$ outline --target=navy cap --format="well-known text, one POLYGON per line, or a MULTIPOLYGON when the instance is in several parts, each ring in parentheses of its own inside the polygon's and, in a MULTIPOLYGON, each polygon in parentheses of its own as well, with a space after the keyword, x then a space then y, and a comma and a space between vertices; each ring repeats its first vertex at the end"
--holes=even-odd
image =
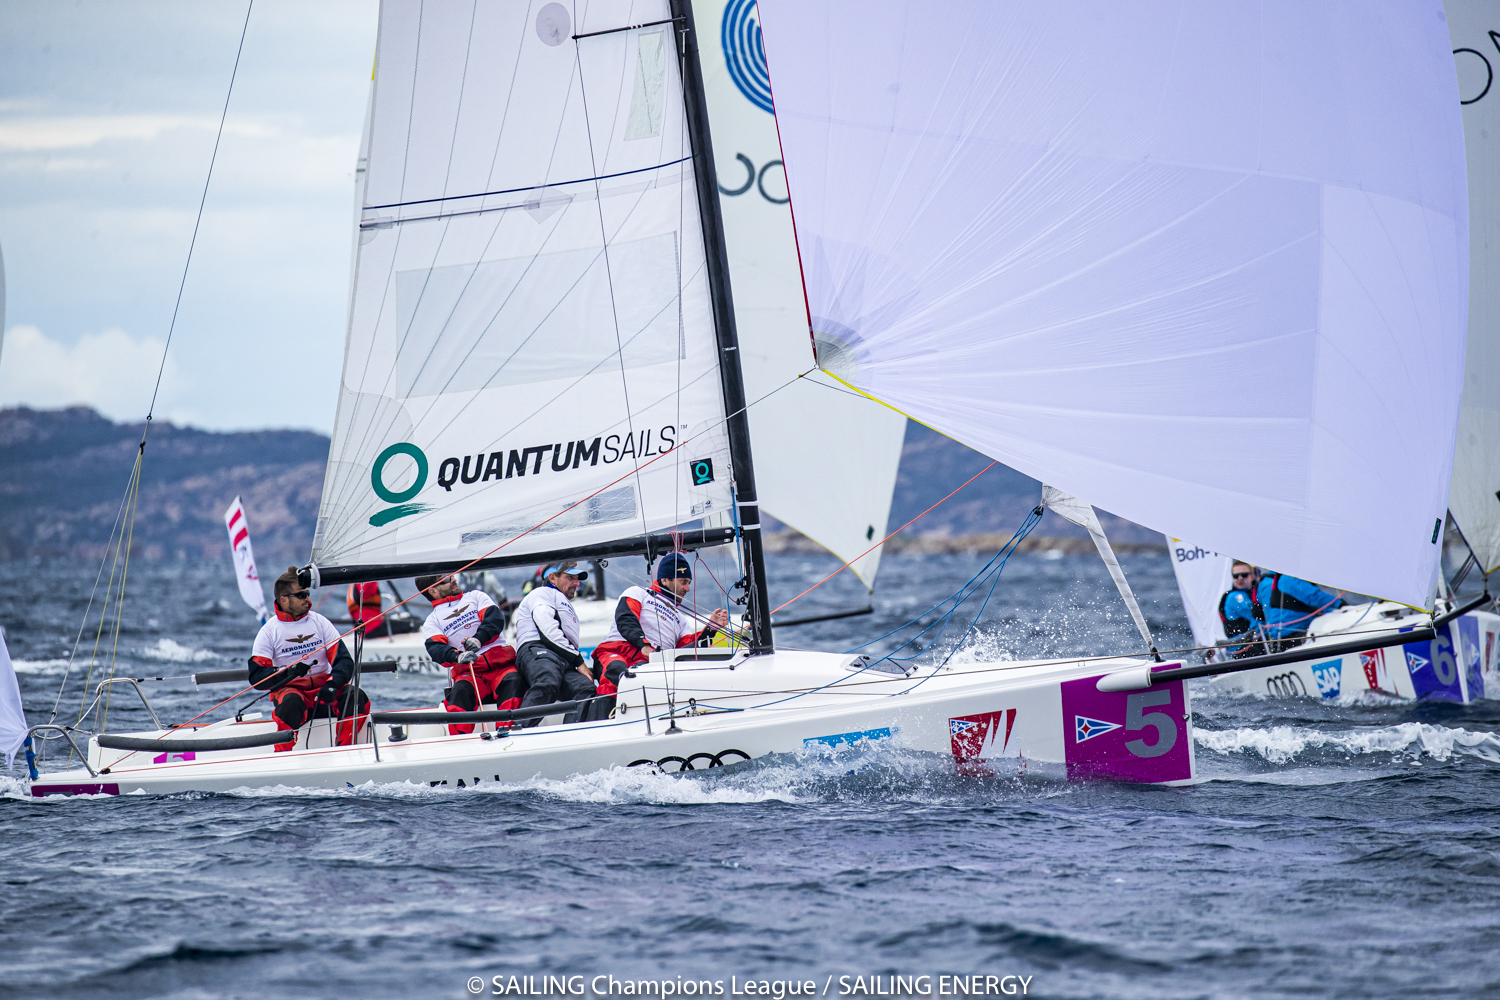
POLYGON ((681 578, 691 579, 693 575, 688 557, 682 553, 674 552, 663 557, 658 566, 656 576, 658 580, 681 578))

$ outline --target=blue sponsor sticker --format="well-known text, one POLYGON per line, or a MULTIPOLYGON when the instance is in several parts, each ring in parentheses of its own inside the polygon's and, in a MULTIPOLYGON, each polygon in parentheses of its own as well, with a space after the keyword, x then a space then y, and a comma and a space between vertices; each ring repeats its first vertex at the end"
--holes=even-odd
POLYGON ((1311 669, 1320 692, 1321 697, 1326 700, 1335 700, 1339 697, 1341 689, 1342 658, 1311 664, 1311 669))
POLYGON ((817 745, 824 745, 835 748, 856 743, 865 740, 873 741, 891 738, 896 730, 888 726, 883 728, 852 732, 804 739, 804 747, 808 748, 817 745))

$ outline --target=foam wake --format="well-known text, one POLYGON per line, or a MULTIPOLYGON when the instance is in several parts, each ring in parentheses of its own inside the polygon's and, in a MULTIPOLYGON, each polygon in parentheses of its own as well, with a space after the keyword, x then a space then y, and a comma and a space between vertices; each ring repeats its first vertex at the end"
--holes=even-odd
POLYGON ((1425 756, 1438 761, 1447 761, 1455 754, 1478 757, 1493 763, 1500 763, 1500 739, 1495 734, 1409 721, 1393 726, 1334 733, 1293 726, 1278 726, 1267 729, 1240 728, 1218 731, 1194 728, 1195 743, 1202 749, 1223 754, 1252 754, 1276 764, 1288 763, 1310 751, 1333 750, 1352 755, 1385 753, 1414 758, 1425 756))

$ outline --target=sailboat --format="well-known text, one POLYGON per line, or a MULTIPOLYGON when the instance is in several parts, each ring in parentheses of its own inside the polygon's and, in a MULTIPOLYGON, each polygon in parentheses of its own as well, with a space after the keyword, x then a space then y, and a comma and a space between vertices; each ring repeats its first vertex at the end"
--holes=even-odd
MULTIPOLYGON (((774 0, 760 7, 814 357, 825 375, 1050 484, 1052 502, 1093 523, 1091 504, 1351 587, 1423 601, 1437 567, 1425 533, 1442 508, 1451 454, 1425 440, 1379 478, 1378 504, 1346 473, 1404 442, 1354 440, 1329 448, 1325 430, 1363 426, 1375 406, 1451 442, 1462 363, 1466 248, 1463 149, 1446 36, 1422 5, 1401 5, 1352 21, 1294 7, 1275 15, 1162 4, 1061 24, 1052 4, 880 4, 825 10, 774 0), (1209 432, 1245 429, 1214 394, 1187 391, 1226 366, 1300 415, 1265 436, 1280 449, 1265 481, 1226 491, 1209 432), (1358 344, 1360 366, 1286 376, 1287 359, 1358 344), (1393 537, 1379 560, 1332 562, 1351 534, 1393 537), (1386 398, 1398 376, 1420 392, 1386 398)), ((881 743, 951 756, 967 771, 1018 758, 1080 778, 1180 784, 1196 777, 1187 682, 1204 668, 1148 655, 912 664, 883 656, 776 648, 761 543, 752 411, 745 385, 693 11, 687 1, 432 5, 386 0, 381 15, 368 167, 338 415, 307 582, 312 586, 576 558, 651 557, 678 549, 720 561, 718 581, 744 624, 732 648, 663 651, 623 680, 612 719, 568 725, 513 726, 568 704, 508 712, 373 711, 356 746, 335 747, 315 722, 292 735, 263 720, 89 736, 83 769, 37 776, 33 795, 408 781, 454 787, 631 765, 674 769, 881 743), (474 734, 448 736, 452 721, 473 721, 474 734)))

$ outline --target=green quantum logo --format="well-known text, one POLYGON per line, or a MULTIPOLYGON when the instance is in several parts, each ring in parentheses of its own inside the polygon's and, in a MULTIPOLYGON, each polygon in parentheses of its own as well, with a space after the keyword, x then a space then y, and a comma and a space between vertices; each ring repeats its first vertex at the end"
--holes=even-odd
POLYGON ((369 524, 378 527, 397 519, 430 510, 430 505, 409 503, 425 485, 429 470, 427 458, 420 448, 410 443, 402 442, 390 446, 383 450, 374 462, 371 472, 371 485, 377 496, 384 502, 396 505, 377 512, 369 518, 369 524), (417 474, 413 485, 400 492, 394 492, 387 488, 383 480, 383 472, 388 461, 397 455, 408 455, 416 462, 417 474))

